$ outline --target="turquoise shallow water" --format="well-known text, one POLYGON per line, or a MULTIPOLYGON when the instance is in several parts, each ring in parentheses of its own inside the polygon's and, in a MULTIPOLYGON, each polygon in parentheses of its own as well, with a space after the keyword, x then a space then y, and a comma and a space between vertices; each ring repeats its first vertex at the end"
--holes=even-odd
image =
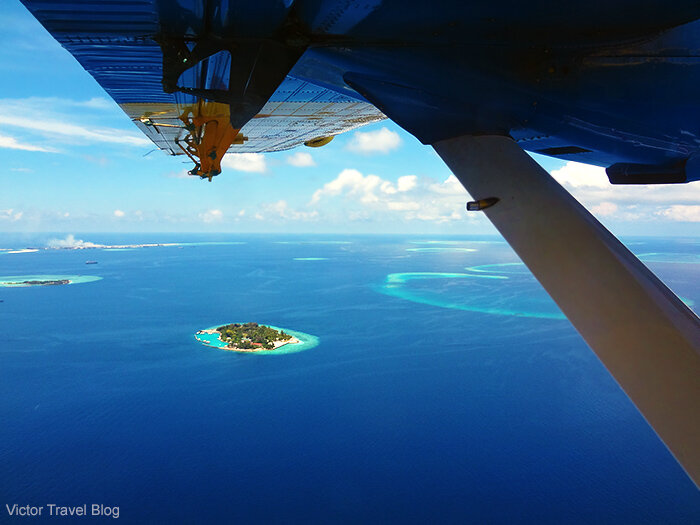
POLYGON ((418 303, 445 308, 499 315, 548 319, 565 319, 564 315, 531 276, 509 276, 486 273, 407 272, 389 274, 378 288, 379 292, 395 297, 418 303))
POLYGON ((328 260, 328 258, 322 257, 295 257, 297 258, 293 258, 293 260, 298 261, 323 261, 328 260))
POLYGON ((181 246, 229 246, 242 245, 247 244, 247 242, 241 241, 204 241, 200 242, 189 242, 175 243, 176 245, 181 246))
POLYGON ((291 245, 348 245, 353 243, 350 241, 332 240, 316 241, 298 241, 274 241, 274 244, 291 245))
POLYGON ((469 244, 467 245, 478 244, 502 244, 505 242, 501 240, 474 240, 471 239, 467 240, 431 240, 409 241, 410 244, 414 244, 441 245, 462 245, 469 244))
MULTIPOLYGON (((381 293, 418 303, 445 308, 507 316, 565 320, 565 316, 537 282, 522 262, 501 262, 466 266, 463 272, 409 272, 388 274, 384 282, 377 288, 381 293)), ((653 264, 664 264, 668 263, 690 265, 700 263, 700 255, 693 253, 650 252, 637 255, 641 260, 653 264)), ((451 246, 447 247, 410 248, 406 251, 421 252, 453 251, 472 252, 477 250, 451 246)), ((685 304, 692 307, 696 304, 692 298, 680 297, 685 304)), ((450 241, 422 241, 426 243, 453 243, 450 241)))
POLYGON ((102 279, 102 277, 85 275, 56 275, 39 274, 35 275, 7 276, 0 276, 0 287, 10 287, 15 288, 22 287, 26 287, 27 285, 12 284, 15 283, 20 283, 24 281, 41 281, 70 280, 70 284, 79 284, 97 281, 102 279))
POLYGON ((654 263, 687 264, 700 264, 700 254, 688 253, 675 253, 653 252, 651 253, 643 253, 638 255, 639 259, 645 262, 654 263))
MULTIPOLYGON (((521 262, 507 263, 485 264, 465 268, 467 271, 490 274, 510 274, 524 276, 531 276, 530 272, 526 266, 521 262)), ((693 254, 677 254, 655 253, 637 255, 641 260, 650 263, 694 264, 700 264, 700 256, 693 254)), ((694 300, 686 297, 679 297, 687 306, 693 307, 696 304, 694 300)), ((499 277, 508 278, 504 276, 499 277)))
POLYGON ((514 262, 510 263, 504 263, 486 264, 464 268, 467 270, 472 272, 487 273, 529 275, 530 273, 526 266, 520 262, 514 262))
MULTIPOLYGON (((266 324, 268 326, 276 330, 281 330, 297 338, 301 342, 294 344, 288 344, 278 348, 279 349, 250 353, 246 352, 246 354, 261 355, 281 355, 301 352, 318 346, 319 342, 319 338, 313 335, 297 331, 266 324)), ((195 334, 195 338, 204 345, 220 349, 226 349, 226 344, 219 339, 217 334, 195 334)), ((228 323, 223 323, 204 329, 211 330, 228 323)))
POLYGON ((406 251, 415 252, 474 252, 477 250, 472 248, 457 247, 452 246, 448 247, 429 247, 411 248, 407 248, 406 251))

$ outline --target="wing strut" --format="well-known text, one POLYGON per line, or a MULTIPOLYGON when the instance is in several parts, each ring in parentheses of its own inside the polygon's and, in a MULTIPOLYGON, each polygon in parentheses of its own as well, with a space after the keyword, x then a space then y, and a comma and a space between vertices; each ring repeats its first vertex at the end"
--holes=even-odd
POLYGON ((475 200, 498 199, 495 204, 483 208, 484 212, 559 306, 697 485, 700 481, 700 319, 583 207, 509 137, 497 136, 463 136, 437 142, 432 145, 475 200))

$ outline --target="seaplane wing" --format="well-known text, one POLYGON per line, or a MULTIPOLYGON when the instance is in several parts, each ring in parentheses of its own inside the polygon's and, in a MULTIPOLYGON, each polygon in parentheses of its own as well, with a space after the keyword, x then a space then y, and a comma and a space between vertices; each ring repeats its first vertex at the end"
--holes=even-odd
POLYGON ((118 104, 146 136, 160 149, 171 155, 189 155, 195 164, 192 174, 210 178, 220 172, 220 160, 227 151, 238 153, 283 151, 304 144, 311 147, 325 145, 337 134, 386 118, 378 109, 348 87, 335 89, 288 74, 298 52, 277 64, 277 56, 285 54, 276 43, 242 43, 222 30, 202 46, 200 41, 211 16, 224 16, 219 7, 206 8, 206 2, 176 3, 151 1, 110 1, 63 2, 51 1, 24 3, 61 44, 68 50, 118 104), (243 107, 231 115, 231 102, 236 96, 243 107), (242 52, 250 64, 237 64, 242 52), (267 66, 275 69, 270 80, 265 74, 267 66))
POLYGON ((505 0, 437 0, 430 2, 395 0, 22 0, 29 10, 108 92, 143 132, 167 153, 188 155, 195 165, 190 173, 210 180, 221 172, 221 159, 227 151, 257 152, 326 144, 334 135, 386 116, 436 150, 475 200, 467 208, 486 214, 582 335, 696 483, 700 478, 700 327, 698 317, 523 151, 528 150, 559 158, 605 166, 612 184, 692 183, 700 179, 700 105, 696 102, 700 76, 700 3, 696 0, 574 0, 565 2, 505 0))
MULTIPOLYGON (((251 153, 282 151, 304 145, 316 148, 329 142, 329 138, 364 125, 387 118, 378 110, 366 101, 344 95, 320 86, 288 76, 256 115, 240 129, 239 140, 235 140, 227 151, 233 153, 251 153)), ((181 117, 186 108, 193 106, 187 103, 120 102, 121 107, 143 133, 160 149, 171 155, 182 155, 187 153, 182 150, 189 132, 181 117)))

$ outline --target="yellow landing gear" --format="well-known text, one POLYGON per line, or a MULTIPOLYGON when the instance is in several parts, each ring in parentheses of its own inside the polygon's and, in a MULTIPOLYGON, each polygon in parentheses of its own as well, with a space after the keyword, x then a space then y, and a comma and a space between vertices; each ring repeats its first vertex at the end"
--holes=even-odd
POLYGON ((225 104, 200 100, 197 104, 185 107, 183 112, 179 117, 188 133, 182 141, 175 141, 178 145, 191 159, 195 163, 195 167, 189 173, 211 181, 213 177, 221 173, 221 161, 228 148, 233 144, 243 144, 247 138, 241 135, 238 129, 233 128, 230 122, 230 113, 229 106, 225 104), (181 145, 183 141, 186 146, 181 145))

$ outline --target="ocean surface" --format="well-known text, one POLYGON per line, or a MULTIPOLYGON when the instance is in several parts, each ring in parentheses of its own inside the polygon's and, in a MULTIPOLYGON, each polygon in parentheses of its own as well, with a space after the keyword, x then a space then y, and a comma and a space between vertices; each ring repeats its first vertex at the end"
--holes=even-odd
MULTIPOLYGON (((83 240, 112 245, 176 242, 182 245, 124 250, 43 250, 20 253, 0 252, 0 277, 83 275, 102 278, 68 285, 0 289, 0 522, 13 522, 3 504, 45 506, 51 504, 119 507, 119 521, 129 523, 430 523, 682 524, 700 523, 700 494, 593 354, 505 243, 496 238, 134 235, 85 235, 83 240), (218 323, 247 321, 274 325, 319 338, 316 347, 280 355, 241 354, 203 346, 193 334, 218 323)), ((625 239, 626 243, 694 310, 700 302, 700 239, 625 239)), ((43 246, 50 236, 31 238, 3 235, 0 248, 20 249, 43 246)))

